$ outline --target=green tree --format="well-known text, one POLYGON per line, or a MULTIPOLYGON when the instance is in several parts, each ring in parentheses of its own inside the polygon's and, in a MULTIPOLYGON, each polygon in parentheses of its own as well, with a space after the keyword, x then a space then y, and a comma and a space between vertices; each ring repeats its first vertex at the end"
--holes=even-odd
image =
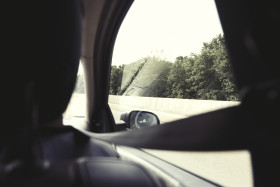
POLYGON ((226 100, 238 100, 237 89, 235 85, 231 67, 229 60, 228 54, 225 46, 225 42, 224 37, 220 34, 214 38, 208 43, 204 43, 201 55, 206 57, 202 59, 207 59, 210 64, 208 67, 209 77, 205 77, 205 79, 208 79, 208 83, 206 83, 206 89, 204 89, 205 99, 226 100))
POLYGON ((169 91, 168 89, 169 94, 168 96, 172 98, 186 98, 186 93, 185 91, 187 86, 185 81, 186 79, 186 74, 184 66, 184 59, 182 56, 178 56, 180 57, 177 57, 175 62, 172 66, 169 74, 167 82, 169 89, 169 91))
POLYGON ((208 43, 204 43, 201 52, 198 54, 192 54, 189 56, 182 57, 182 56, 177 57, 175 62, 170 71, 168 78, 168 84, 170 88, 169 97, 179 98, 200 99, 225 100, 238 100, 237 90, 235 86, 228 55, 225 47, 225 43, 224 39, 222 35, 219 35, 214 38, 208 43))
POLYGON ((236 86, 235 85, 235 81, 232 72, 231 64, 229 62, 229 57, 226 49, 224 37, 223 38, 220 34, 213 40, 217 40, 216 41, 212 43, 216 44, 216 49, 215 70, 221 83, 221 85, 223 92, 224 97, 225 95, 225 100, 238 100, 238 91, 236 86))
POLYGON ((168 77, 172 64, 171 62, 161 59, 158 57, 150 57, 149 59, 143 68, 141 73, 140 76, 142 80, 140 80, 146 83, 146 85, 145 86, 141 85, 144 87, 145 91, 143 92, 143 96, 152 97, 167 97, 169 93, 167 80, 168 82, 168 77))
POLYGON ((114 95, 120 95, 121 88, 122 78, 123 73, 124 65, 122 65, 118 67, 114 65, 114 66, 111 67, 111 71, 110 84, 110 89, 109 94, 114 95))

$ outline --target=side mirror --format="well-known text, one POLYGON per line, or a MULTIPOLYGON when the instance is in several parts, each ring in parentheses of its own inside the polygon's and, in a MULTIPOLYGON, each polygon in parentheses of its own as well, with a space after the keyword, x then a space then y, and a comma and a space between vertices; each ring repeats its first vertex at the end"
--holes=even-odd
POLYGON ((120 116, 120 120, 124 121, 126 123, 127 127, 128 128, 132 129, 136 128, 140 128, 154 126, 159 125, 160 123, 159 119, 157 115, 153 113, 145 111, 132 111, 128 113, 124 113, 120 116))

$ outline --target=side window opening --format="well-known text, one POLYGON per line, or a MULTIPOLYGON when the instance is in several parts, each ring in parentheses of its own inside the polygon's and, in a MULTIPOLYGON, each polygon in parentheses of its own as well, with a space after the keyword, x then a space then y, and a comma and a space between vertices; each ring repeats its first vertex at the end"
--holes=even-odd
POLYGON ((234 80, 222 30, 217 13, 214 1, 170 1, 166 0, 162 1, 135 1, 124 20, 117 37, 113 55, 110 84, 109 97, 109 101, 115 121, 120 121, 120 114, 126 109, 128 112, 134 110, 143 110, 152 112, 159 116, 161 123, 170 122, 179 119, 206 112, 240 104, 239 100, 238 91, 234 80), (122 108, 120 112, 117 108, 122 108))

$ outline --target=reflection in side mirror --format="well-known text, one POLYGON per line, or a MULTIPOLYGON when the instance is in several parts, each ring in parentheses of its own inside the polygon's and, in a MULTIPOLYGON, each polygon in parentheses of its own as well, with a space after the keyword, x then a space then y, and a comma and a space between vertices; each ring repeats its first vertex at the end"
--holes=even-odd
POLYGON ((122 120, 126 123, 128 128, 132 129, 136 128, 140 128, 154 126, 159 125, 160 123, 159 119, 157 115, 153 113, 145 111, 130 111, 132 112, 122 114, 120 118, 122 120))

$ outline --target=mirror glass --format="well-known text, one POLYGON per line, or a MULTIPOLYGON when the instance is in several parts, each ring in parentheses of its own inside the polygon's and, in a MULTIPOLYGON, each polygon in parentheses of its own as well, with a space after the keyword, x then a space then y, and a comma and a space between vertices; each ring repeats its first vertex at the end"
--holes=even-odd
POLYGON ((159 120, 156 115, 153 114, 149 112, 141 111, 132 111, 129 118, 130 120, 130 127, 131 129, 136 128, 140 128, 154 126, 159 124, 159 120))

